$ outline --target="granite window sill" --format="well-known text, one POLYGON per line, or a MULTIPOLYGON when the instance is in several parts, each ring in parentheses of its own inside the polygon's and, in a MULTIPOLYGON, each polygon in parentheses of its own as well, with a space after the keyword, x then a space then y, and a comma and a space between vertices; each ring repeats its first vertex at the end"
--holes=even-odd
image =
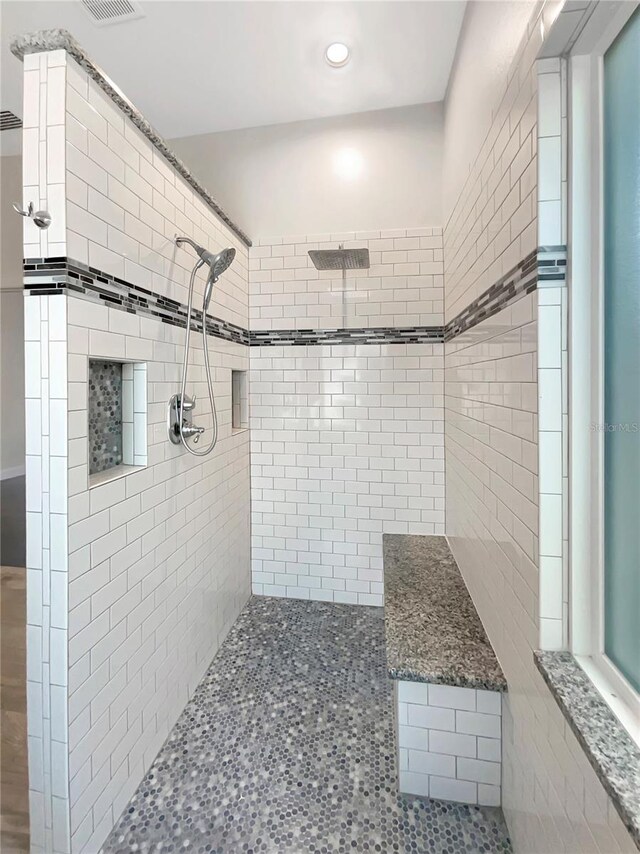
POLYGON ((572 730, 638 848, 640 849, 640 749, 610 708, 572 654, 568 652, 553 652, 535 651, 534 658, 537 666, 572 730))

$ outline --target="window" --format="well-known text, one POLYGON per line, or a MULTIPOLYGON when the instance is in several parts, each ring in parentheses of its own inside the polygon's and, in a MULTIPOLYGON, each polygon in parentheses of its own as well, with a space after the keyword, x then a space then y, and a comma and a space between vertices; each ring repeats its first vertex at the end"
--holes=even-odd
POLYGON ((603 475, 604 615, 604 652, 636 690, 640 692, 640 433, 640 249, 640 14, 638 10, 606 52, 603 61, 603 408, 605 430, 602 434, 603 475))
POLYGON ((571 160, 570 253, 572 261, 570 300, 570 487, 571 645, 575 654, 617 714, 637 738, 637 722, 640 718, 640 8, 635 4, 623 4, 616 17, 594 17, 590 30, 572 54, 570 69, 571 160))

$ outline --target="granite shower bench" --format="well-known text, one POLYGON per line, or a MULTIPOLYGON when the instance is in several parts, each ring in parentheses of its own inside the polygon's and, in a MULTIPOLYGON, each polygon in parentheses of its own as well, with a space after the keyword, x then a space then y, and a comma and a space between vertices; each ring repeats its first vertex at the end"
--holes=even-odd
POLYGON ((395 720, 399 791, 403 793, 473 804, 496 806, 501 805, 501 727, 502 695, 507 689, 506 680, 445 538, 437 536, 383 535, 387 670, 394 681, 395 720))

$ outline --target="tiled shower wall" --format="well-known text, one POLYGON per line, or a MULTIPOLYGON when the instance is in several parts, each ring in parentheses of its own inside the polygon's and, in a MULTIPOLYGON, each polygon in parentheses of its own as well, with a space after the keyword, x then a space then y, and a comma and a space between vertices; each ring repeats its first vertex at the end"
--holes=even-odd
MULTIPOLYGON (((433 534, 444 533, 443 386, 443 343, 299 344, 293 344, 251 347, 250 392, 251 427, 253 588, 255 593, 380 606, 383 600, 382 532, 433 534)), ((375 232, 286 237, 265 240, 250 250, 251 330, 315 330, 442 326, 442 239, 439 227, 375 232), (347 273, 345 290, 340 273, 316 271, 307 253, 310 248, 336 248, 339 244, 370 249, 371 269, 347 273)))
POLYGON ((254 593, 375 605, 383 602, 382 533, 443 534, 444 513, 442 393, 443 344, 383 345, 332 345, 251 347, 251 382, 252 553, 254 593))
MULTIPOLYGON (((62 296, 56 301, 26 296, 24 318, 25 358, 26 541, 27 587, 27 686, 30 838, 33 851, 69 851, 68 748, 67 688, 68 684, 67 652, 68 624, 67 590, 68 472, 68 419, 66 298, 62 296)), ((52 220, 49 230, 38 230, 31 220, 24 219, 23 248, 26 258, 66 253, 65 159, 64 161, 66 58, 63 51, 27 57, 24 72, 23 203, 50 209, 52 220)))
MULTIPOLYGON (((534 665, 532 652, 545 639, 540 620, 549 604, 550 577, 540 584, 538 448, 539 429, 559 433, 562 413, 559 381, 556 394, 544 375, 544 394, 539 371, 539 358, 548 359, 552 343, 553 359, 561 359, 560 300, 544 288, 517 301, 445 344, 445 377, 446 525, 451 547, 510 685, 503 706, 503 805, 516 851, 525 852, 613 852, 634 850, 634 844, 534 665), (553 401, 554 422, 537 423, 553 401)), ((491 128, 444 230, 446 319, 450 319, 539 244, 537 186, 546 201, 559 199, 559 195, 546 196, 549 173, 560 181, 559 165, 538 178, 537 79, 536 57, 549 22, 548 4, 537 6, 501 92, 496 91, 491 128)), ((540 524, 555 524, 554 536, 562 537, 562 515, 560 503, 540 524)), ((562 456, 554 450, 550 457, 556 464, 555 481, 562 475, 562 456)), ((542 363, 560 377, 559 362, 542 363)), ((465 73, 465 55, 458 57, 458 73, 465 73)), ((553 586, 562 592, 561 568, 553 586)))
MULTIPOLYGON (((569 593, 568 490, 569 470, 568 421, 568 285, 566 276, 561 280, 540 281, 538 295, 538 325, 539 473, 539 646, 546 650, 567 649, 569 637, 569 593)), ((565 247, 567 242, 568 126, 567 60, 557 57, 539 60, 537 64, 538 100, 538 237, 540 245, 565 247)))
MULTIPOLYGON (((193 458, 166 439, 166 403, 179 384, 185 330, 148 314, 124 312, 113 304, 69 293, 49 296, 26 295, 28 555, 28 693, 32 850, 55 852, 95 852, 108 834, 250 593, 248 434, 231 427, 231 373, 249 368, 247 346, 209 336, 220 431, 217 449, 203 460, 193 458), (147 466, 114 481, 88 489, 88 361, 90 357, 147 365, 147 466)), ((46 201, 50 176, 61 184, 49 205, 60 232, 54 254, 68 256, 184 304, 192 254, 173 245, 174 233, 184 233, 214 251, 232 243, 237 250, 236 260, 215 291, 210 313, 247 328, 247 251, 77 64, 62 51, 25 57, 25 116, 29 116, 25 141, 25 175, 46 201)), ((210 430, 201 342, 194 334, 189 387, 199 398, 193 420, 210 430)), ((51 231, 39 233, 28 222, 24 249, 28 257, 46 257, 52 250, 51 231)), ((205 277, 199 276, 196 292, 201 296, 205 277)))
POLYGON ((443 312, 443 261, 442 228, 434 227, 313 235, 297 235, 260 239, 250 252, 250 282, 251 292, 250 325, 252 330, 287 329, 319 329, 422 326, 441 325, 443 312), (313 249, 336 249, 340 245, 349 248, 368 248, 371 268, 363 270, 348 270, 344 285, 340 270, 318 271, 307 253, 313 249))

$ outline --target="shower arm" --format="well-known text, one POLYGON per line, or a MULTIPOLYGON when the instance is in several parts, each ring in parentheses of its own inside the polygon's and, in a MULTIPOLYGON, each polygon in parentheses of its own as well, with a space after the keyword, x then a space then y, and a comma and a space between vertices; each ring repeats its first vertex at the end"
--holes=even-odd
POLYGON ((175 240, 176 245, 180 245, 184 243, 189 244, 199 255, 202 250, 202 248, 191 239, 187 237, 179 236, 175 236, 174 240, 175 240))

